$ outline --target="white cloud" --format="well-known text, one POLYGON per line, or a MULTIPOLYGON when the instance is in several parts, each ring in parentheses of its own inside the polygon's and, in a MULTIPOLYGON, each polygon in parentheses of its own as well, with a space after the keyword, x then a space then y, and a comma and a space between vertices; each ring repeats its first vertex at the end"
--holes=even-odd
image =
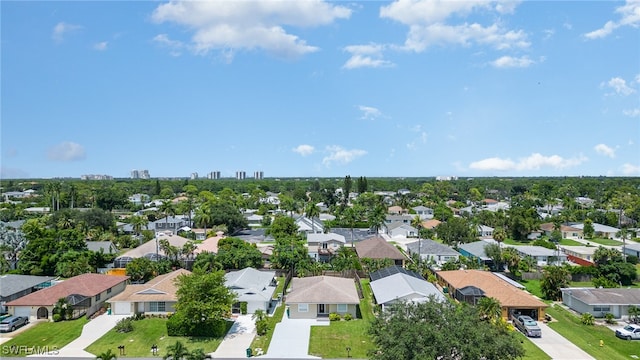
POLYGON ((286 31, 284 27, 312 27, 330 24, 336 20, 349 18, 352 12, 349 8, 325 2, 321 0, 290 1, 189 1, 176 0, 159 5, 152 14, 152 20, 160 23, 167 22, 175 23, 193 31, 189 48, 197 54, 205 54, 215 50, 225 52, 226 59, 237 50, 249 50, 260 49, 277 56, 288 58, 296 57, 320 50, 316 47, 309 45, 302 39, 286 31))
POLYGON ((587 33, 583 35, 588 39, 593 39, 604 38, 620 27, 629 26, 636 28, 640 26, 640 1, 636 0, 627 0, 625 4, 615 9, 617 10, 614 11, 620 15, 620 19, 616 22, 611 20, 606 22, 603 27, 587 33))
POLYGON ((69 24, 64 22, 60 22, 54 26, 52 36, 53 40, 57 42, 61 42, 63 41, 66 34, 80 29, 83 27, 79 25, 69 24))
POLYGON ((95 44, 94 44, 93 48, 98 51, 103 51, 107 50, 108 44, 107 40, 102 42, 99 42, 95 44))
POLYGON ((614 149, 610 147, 605 144, 601 143, 594 146, 594 150, 599 154, 607 156, 611 158, 615 158, 615 149, 614 149))
POLYGON ((435 45, 454 44, 467 46, 473 43, 490 46, 499 49, 526 48, 530 46, 525 33, 521 30, 514 31, 505 28, 497 22, 486 26, 476 23, 463 22, 458 24, 452 24, 452 18, 457 19, 466 17, 476 12, 504 14, 513 12, 518 2, 472 1, 412 0, 398 0, 389 5, 381 7, 380 17, 393 19, 410 27, 404 46, 406 50, 421 52, 430 46, 435 45))
POLYGON ((346 69, 354 69, 364 67, 376 68, 381 67, 392 67, 396 65, 389 61, 388 61, 383 58, 383 51, 386 50, 386 46, 381 44, 370 44, 366 45, 354 45, 346 46, 343 50, 350 53, 351 56, 342 67, 346 69))
POLYGON ((619 77, 613 77, 609 81, 601 83, 601 87, 608 87, 614 90, 616 94, 621 95, 627 96, 635 92, 636 90, 629 86, 627 84, 625 80, 619 77))
POLYGON ((640 117, 640 108, 634 108, 636 109, 623 110, 623 114, 626 116, 631 117, 640 117))
POLYGON ((325 166, 329 166, 333 163, 345 164, 349 163, 358 158, 367 154, 367 151, 359 149, 355 149, 349 150, 336 145, 328 146, 327 145, 326 150, 329 154, 323 158, 322 162, 325 166))
POLYGON ((157 34, 152 40, 156 43, 165 48, 169 49, 171 55, 176 57, 181 55, 184 48, 186 48, 186 45, 180 41, 170 39, 167 34, 157 34))
POLYGON ((315 148, 313 146, 305 144, 303 144, 296 147, 291 150, 303 156, 307 156, 311 154, 315 151, 315 148))
POLYGON ((378 109, 374 107, 360 105, 358 108, 362 113, 362 117, 361 115, 360 119, 367 120, 374 120, 379 117, 383 116, 382 112, 378 109))
POLYGON ((531 59, 527 56, 519 57, 506 56, 502 56, 491 63, 494 67, 499 68, 513 68, 515 67, 520 68, 524 68, 536 63, 531 59))
POLYGON ((544 167, 548 167, 556 169, 562 169, 576 166, 588 160, 587 158, 581 155, 581 156, 574 158, 563 158, 557 155, 545 156, 538 153, 534 153, 525 158, 521 158, 517 163, 509 158, 505 159, 497 157, 489 158, 474 162, 469 165, 469 168, 477 170, 496 170, 500 171, 513 170, 523 171, 528 170, 538 170, 544 167))
POLYGON ((626 175, 640 175, 640 165, 634 165, 629 163, 625 163, 622 167, 622 173, 626 175))
POLYGON ((78 143, 66 141, 49 148, 47 156, 50 160, 57 161, 64 161, 62 162, 80 160, 84 159, 86 155, 84 147, 78 143))

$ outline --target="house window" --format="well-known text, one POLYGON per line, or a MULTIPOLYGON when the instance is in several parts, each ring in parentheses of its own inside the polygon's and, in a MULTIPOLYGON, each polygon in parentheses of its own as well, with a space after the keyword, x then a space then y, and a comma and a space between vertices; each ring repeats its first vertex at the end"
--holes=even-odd
POLYGON ((610 307, 608 306, 604 307, 600 306, 594 306, 594 312, 610 312, 610 307))
POLYGON ((97 294, 95 297, 95 301, 98 302, 96 301, 100 301, 101 297, 101 294, 97 294))
POLYGON ((308 304, 298 304, 298 312, 306 312, 304 313, 308 312, 308 304))
POLYGON ((150 312, 164 312, 166 311, 166 307, 165 302, 150 302, 150 312))
POLYGON ((340 313, 346 313, 348 311, 348 307, 347 304, 337 304, 337 312, 340 313))
POLYGON ((112 291, 112 289, 110 288, 106 290, 106 294, 110 294, 112 291))

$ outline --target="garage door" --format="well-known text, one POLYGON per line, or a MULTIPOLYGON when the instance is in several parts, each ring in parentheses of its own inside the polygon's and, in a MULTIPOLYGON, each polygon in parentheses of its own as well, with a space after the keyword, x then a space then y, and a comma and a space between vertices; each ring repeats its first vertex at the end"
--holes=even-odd
POLYGON ((131 303, 129 302, 116 302, 112 303, 113 310, 115 315, 130 315, 131 313, 131 303))
POLYGON ((30 306, 28 307, 24 306, 26 307, 15 307, 14 310, 14 314, 15 316, 19 316, 30 317, 31 308, 30 306))

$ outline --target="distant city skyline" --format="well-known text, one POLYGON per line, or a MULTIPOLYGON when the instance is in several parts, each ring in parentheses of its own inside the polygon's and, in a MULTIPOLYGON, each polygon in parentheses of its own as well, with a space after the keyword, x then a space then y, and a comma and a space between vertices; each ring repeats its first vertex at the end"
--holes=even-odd
POLYGON ((640 1, 444 1, 418 0, 334 2, 320 1, 176 1, 159 1, 6 1, 2 3, 2 45, 0 178, 50 178, 100 174, 127 179, 132 169, 147 169, 153 178, 200 176, 234 177, 237 171, 245 171, 248 179, 260 170, 269 177, 295 178, 359 176, 375 177, 600 176, 640 176, 640 1))

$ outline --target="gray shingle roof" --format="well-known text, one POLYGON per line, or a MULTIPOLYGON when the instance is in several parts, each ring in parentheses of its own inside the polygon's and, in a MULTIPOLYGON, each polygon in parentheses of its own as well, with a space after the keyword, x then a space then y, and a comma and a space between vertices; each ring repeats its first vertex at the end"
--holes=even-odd
POLYGON ((20 275, 14 274, 8 274, 0 276, 0 297, 7 297, 22 291, 50 281, 55 278, 47 276, 20 275))
POLYGON ((429 239, 421 239, 419 244, 418 241, 406 244, 407 250, 411 253, 418 253, 419 250, 422 256, 424 254, 429 255, 433 255, 456 256, 460 255, 459 253, 448 246, 442 244, 429 239))
POLYGON ((640 288, 623 289, 623 288, 590 289, 586 288, 567 288, 562 290, 563 293, 568 292, 575 298, 588 305, 628 305, 632 304, 640 307, 640 288))
POLYGON ((251 268, 246 268, 242 270, 230 272, 225 275, 225 282, 226 286, 232 289, 238 296, 238 301, 266 301, 272 298, 276 287, 271 285, 275 276, 275 271, 261 271, 251 268))
POLYGON ((286 303, 332 304, 359 304, 359 297, 356 290, 354 280, 349 278, 344 278, 325 276, 313 276, 315 277, 297 278, 293 278, 290 292, 287 296, 286 303))
POLYGON ((445 301, 444 295, 438 291, 436 287, 428 281, 421 279, 402 273, 398 273, 393 275, 379 279, 370 283, 371 288, 378 304, 383 304, 394 300, 412 295, 417 295, 417 297, 428 298, 431 294, 441 301, 445 301))

